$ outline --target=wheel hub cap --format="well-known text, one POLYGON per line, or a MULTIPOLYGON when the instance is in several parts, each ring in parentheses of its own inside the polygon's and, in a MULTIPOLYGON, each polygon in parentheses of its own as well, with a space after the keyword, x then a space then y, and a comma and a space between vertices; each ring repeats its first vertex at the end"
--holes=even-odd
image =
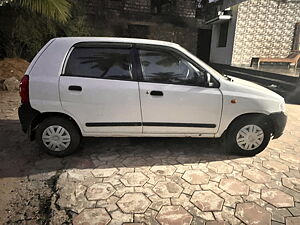
POLYGON ((43 143, 49 150, 56 151, 61 151, 65 150, 69 146, 71 142, 71 138, 70 135, 66 129, 58 125, 53 125, 48 127, 43 131, 42 138, 43 143))
POLYGON ((255 125, 249 125, 242 127, 238 132, 236 137, 236 141, 239 147, 244 150, 253 150, 259 147, 262 143, 264 139, 264 133, 262 129, 259 126, 255 125))

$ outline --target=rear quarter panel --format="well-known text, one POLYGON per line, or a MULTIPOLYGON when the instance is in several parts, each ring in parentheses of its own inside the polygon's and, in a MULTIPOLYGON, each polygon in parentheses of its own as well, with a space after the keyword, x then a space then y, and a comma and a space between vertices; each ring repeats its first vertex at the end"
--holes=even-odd
MULTIPOLYGON (((29 91, 30 101, 31 107, 37 110, 42 113, 47 112, 51 112, 67 114, 62 108, 60 99, 59 86, 59 79, 61 74, 65 59, 71 47, 75 43, 73 39, 68 40, 54 39, 48 42, 41 50, 37 55, 33 61, 28 69, 29 81, 29 91)), ((80 125, 79 121, 75 118, 70 115, 69 116, 73 118, 78 125, 80 125)), ((79 127, 81 131, 81 133, 83 128, 79 127)))
POLYGON ((66 41, 63 42, 58 39, 54 39, 47 47, 37 58, 29 73, 29 89, 30 103, 33 108, 41 112, 62 112, 59 93, 59 76, 60 76, 66 54, 68 53, 70 46, 66 41))

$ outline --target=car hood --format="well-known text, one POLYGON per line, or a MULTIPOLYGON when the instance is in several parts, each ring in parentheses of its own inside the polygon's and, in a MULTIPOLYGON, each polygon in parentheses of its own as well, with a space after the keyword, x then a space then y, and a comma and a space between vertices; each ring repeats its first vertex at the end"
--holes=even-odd
POLYGON ((264 87, 254 83, 241 79, 233 77, 229 77, 233 80, 232 81, 226 80, 226 86, 229 86, 235 90, 241 92, 243 92, 254 95, 263 96, 270 99, 281 102, 284 102, 284 98, 279 95, 276 93, 264 87))

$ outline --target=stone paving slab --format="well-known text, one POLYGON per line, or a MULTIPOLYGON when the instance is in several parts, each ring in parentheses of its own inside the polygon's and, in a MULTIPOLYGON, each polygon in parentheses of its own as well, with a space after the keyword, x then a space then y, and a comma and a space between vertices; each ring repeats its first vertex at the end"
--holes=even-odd
POLYGON ((231 195, 238 195, 236 196, 243 195, 248 195, 249 191, 249 186, 238 180, 233 178, 229 178, 231 179, 222 179, 220 183, 219 187, 231 195))
POLYGON ((265 190, 262 190, 261 194, 261 198, 267 202, 273 205, 278 208, 282 208, 293 207, 294 205, 294 200, 292 196, 281 191, 276 189, 269 189, 265 190))
POLYGON ((193 185, 197 185, 197 184, 201 185, 202 184, 206 184, 208 183, 210 178, 209 175, 208 175, 200 170, 187 170, 189 171, 185 171, 184 175, 181 177, 189 183, 193 185))
POLYGON ((177 139, 116 139, 103 143, 97 142, 85 147, 86 153, 81 153, 84 159, 80 160, 79 156, 67 158, 63 164, 59 159, 37 162, 36 167, 43 165, 51 168, 51 164, 59 167, 66 166, 56 183, 57 195, 55 202, 61 211, 72 212, 73 224, 137 224, 151 225, 174 224, 191 224, 195 225, 208 224, 256 224, 268 225, 283 224, 296 225, 300 224, 300 121, 298 114, 291 109, 285 134, 279 139, 272 141, 266 150, 254 157, 242 157, 226 154, 222 149, 222 145, 205 140, 177 139), (92 222, 91 217, 96 218, 92 222))
POLYGON ((197 206, 200 210, 204 212, 217 211, 221 211, 224 201, 224 199, 223 199, 213 192, 211 191, 195 191, 190 200, 191 202, 197 206))
POLYGON ((237 205, 235 216, 238 218, 242 221, 247 224, 267 225, 271 225, 271 213, 270 213, 255 203, 241 203, 237 205))
POLYGON ((100 200, 109 198, 115 191, 115 189, 111 184, 107 183, 97 183, 92 185, 87 189, 86 194, 86 196, 88 200, 100 200))
POLYGON ((182 206, 163 206, 156 218, 158 222, 162 224, 163 225, 187 225, 191 224, 193 217, 190 213, 185 210, 182 206))
POLYGON ((111 220, 111 219, 109 215, 104 208, 96 208, 94 209, 86 209, 84 210, 78 215, 73 219, 73 224, 76 225, 87 225, 85 224, 94 225, 107 225, 111 220))

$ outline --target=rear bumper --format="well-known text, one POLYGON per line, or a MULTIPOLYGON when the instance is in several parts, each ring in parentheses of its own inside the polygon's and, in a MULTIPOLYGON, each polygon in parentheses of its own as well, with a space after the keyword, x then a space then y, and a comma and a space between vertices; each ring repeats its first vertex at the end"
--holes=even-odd
POLYGON ((20 123, 21 123, 22 129, 25 133, 29 130, 30 132, 32 122, 34 119, 39 113, 40 112, 36 110, 31 107, 30 104, 21 104, 18 110, 18 114, 20 123))
POLYGON ((278 138, 282 135, 286 125, 287 121, 287 117, 283 112, 279 112, 277 113, 271 113, 269 117, 272 123, 273 127, 273 139, 277 139, 278 138))

